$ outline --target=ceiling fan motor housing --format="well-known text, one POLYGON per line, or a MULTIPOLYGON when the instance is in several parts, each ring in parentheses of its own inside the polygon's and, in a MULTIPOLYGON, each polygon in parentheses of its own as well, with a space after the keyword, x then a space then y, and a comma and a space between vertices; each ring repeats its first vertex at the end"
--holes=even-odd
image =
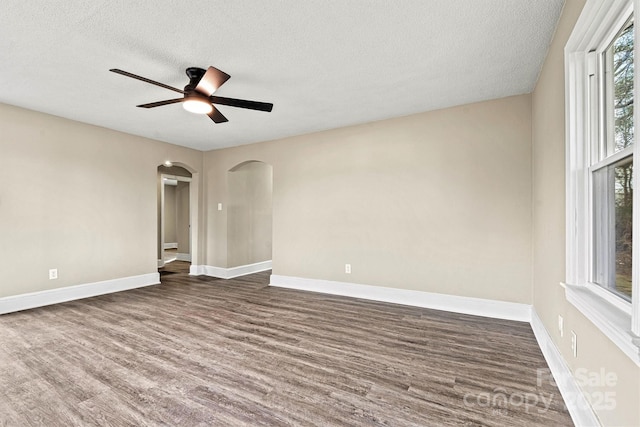
POLYGON ((198 67, 188 67, 185 72, 191 81, 184 87, 184 91, 188 93, 194 92, 198 84, 206 72, 207 71, 203 69, 198 67))

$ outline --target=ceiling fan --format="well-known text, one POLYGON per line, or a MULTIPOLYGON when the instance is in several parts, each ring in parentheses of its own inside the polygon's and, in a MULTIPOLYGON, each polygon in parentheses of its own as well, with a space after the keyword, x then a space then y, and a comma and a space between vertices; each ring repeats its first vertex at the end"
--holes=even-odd
POLYGON ((211 66, 206 70, 196 67, 187 68, 186 73, 190 80, 183 90, 118 69, 110 69, 109 71, 184 94, 184 97, 138 105, 141 108, 152 108, 177 103, 182 103, 184 108, 188 111, 199 114, 206 114, 216 123, 221 123, 229 121, 213 104, 223 105, 260 111, 271 112, 274 104, 240 99, 222 97, 211 95, 230 78, 228 74, 211 66))

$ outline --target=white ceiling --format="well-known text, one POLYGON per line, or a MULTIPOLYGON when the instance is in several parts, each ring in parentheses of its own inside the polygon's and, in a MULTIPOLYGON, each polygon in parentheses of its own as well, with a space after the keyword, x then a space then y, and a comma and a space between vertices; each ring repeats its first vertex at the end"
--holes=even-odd
POLYGON ((532 92, 565 0, 241 0, 142 0, 51 0, 45 1, 3 0, 0 18, 0 102, 202 150, 233 146, 411 114, 461 104, 532 92), (109 72, 109 68, 119 68, 181 89, 189 81, 183 71, 189 66, 214 66, 232 75, 215 95, 274 103, 272 114, 219 106, 230 122, 216 125, 209 118, 188 113, 178 103, 148 110, 134 107, 138 104, 180 97, 177 93, 109 72))

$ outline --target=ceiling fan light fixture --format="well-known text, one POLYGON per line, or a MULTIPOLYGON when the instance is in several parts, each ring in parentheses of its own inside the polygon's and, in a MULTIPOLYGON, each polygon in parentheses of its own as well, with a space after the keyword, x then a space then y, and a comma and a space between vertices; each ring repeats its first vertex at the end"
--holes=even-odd
POLYGON ((189 97, 183 101, 183 108, 188 111, 197 114, 210 114, 213 110, 213 106, 207 101, 201 98, 197 97, 189 97))

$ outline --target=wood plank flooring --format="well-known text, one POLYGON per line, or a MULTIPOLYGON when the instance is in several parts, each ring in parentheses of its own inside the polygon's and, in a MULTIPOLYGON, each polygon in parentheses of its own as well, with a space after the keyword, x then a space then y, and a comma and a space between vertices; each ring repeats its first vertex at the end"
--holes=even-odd
POLYGON ((134 426, 329 426, 552 426, 573 425, 559 393, 546 376, 538 383, 538 369, 548 368, 528 324, 268 287, 268 272, 227 280, 187 276, 188 264, 175 261, 162 270, 162 285, 113 294, 0 316, 0 426, 83 426, 87 425, 134 426))

